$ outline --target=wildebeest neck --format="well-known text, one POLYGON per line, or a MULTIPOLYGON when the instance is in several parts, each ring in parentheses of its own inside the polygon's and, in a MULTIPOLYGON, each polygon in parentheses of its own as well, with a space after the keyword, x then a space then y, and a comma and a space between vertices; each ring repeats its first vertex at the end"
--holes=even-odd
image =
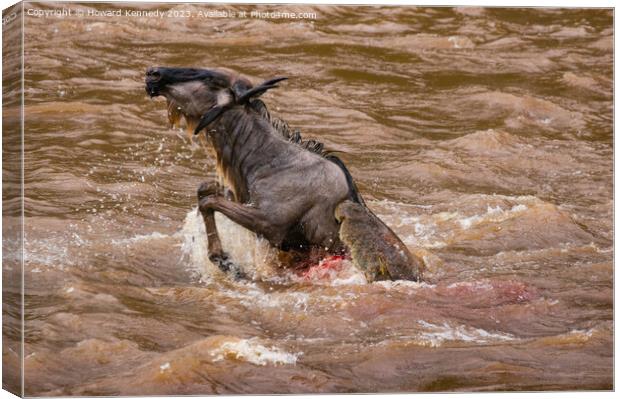
POLYGON ((244 106, 236 106, 229 109, 220 116, 209 131, 209 137, 215 151, 218 173, 226 182, 229 187, 234 193, 239 202, 250 202, 251 198, 248 188, 260 172, 271 165, 278 154, 278 147, 282 147, 282 152, 287 144, 283 139, 274 134, 270 123, 254 111, 244 106))

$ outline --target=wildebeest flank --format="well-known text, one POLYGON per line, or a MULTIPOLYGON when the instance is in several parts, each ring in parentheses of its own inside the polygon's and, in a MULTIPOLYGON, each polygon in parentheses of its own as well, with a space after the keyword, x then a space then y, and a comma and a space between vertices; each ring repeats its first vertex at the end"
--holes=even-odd
POLYGON ((223 251, 215 223, 214 212, 220 212, 236 223, 267 239, 272 245, 284 251, 309 251, 315 247, 321 247, 334 254, 346 252, 350 246, 353 263, 362 270, 370 281, 381 279, 401 279, 420 280, 424 264, 411 253, 400 239, 368 209, 347 168, 338 157, 323 151, 323 145, 315 141, 303 141, 298 131, 292 131, 285 122, 271 116, 259 97, 285 78, 276 78, 255 86, 247 79, 227 70, 156 67, 146 71, 146 91, 152 97, 161 95, 167 99, 169 120, 172 125, 184 116, 189 129, 198 134, 205 129, 209 145, 214 149, 218 174, 225 185, 212 181, 203 183, 198 190, 199 209, 203 216, 208 237, 209 258, 223 270, 238 276, 242 273, 223 251))

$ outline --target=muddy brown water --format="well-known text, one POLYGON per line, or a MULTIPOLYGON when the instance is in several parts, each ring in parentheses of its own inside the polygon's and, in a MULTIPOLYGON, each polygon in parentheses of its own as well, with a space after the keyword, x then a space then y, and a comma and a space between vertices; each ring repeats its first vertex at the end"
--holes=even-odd
MULTIPOLYGON (((611 10, 466 8, 159 5, 159 9, 196 13, 201 10, 281 10, 316 13, 316 19, 84 17, 25 18, 25 80, 25 392, 29 395, 88 395, 612 389, 613 335, 612 162, 613 158, 612 89, 613 34, 611 10), (278 268, 266 243, 219 217, 225 249, 253 276, 251 281, 233 282, 206 261, 205 233, 196 212, 195 189, 214 169, 214 161, 182 131, 166 127, 165 102, 147 98, 143 88, 143 70, 153 65, 231 68, 256 80, 288 75, 291 79, 263 97, 270 110, 310 137, 320 139, 346 162, 371 208, 428 264, 425 282, 367 283, 344 261, 339 272, 316 271, 303 278, 278 268)), ((3 352, 5 364, 19 365, 19 336, 16 328, 7 328, 3 352)), ((17 288, 5 282, 5 327, 19 320, 11 305, 20 304, 17 288)), ((147 5, 72 4, 69 9, 156 9, 147 5)), ((4 276, 20 271, 12 257, 18 242, 5 241, 4 276)), ((52 9, 58 5, 30 4, 25 8, 52 9)), ((11 138, 4 138, 6 151, 11 150, 11 138)), ((18 375, 5 371, 10 384, 18 375)), ((5 226, 15 221, 5 213, 5 226)))

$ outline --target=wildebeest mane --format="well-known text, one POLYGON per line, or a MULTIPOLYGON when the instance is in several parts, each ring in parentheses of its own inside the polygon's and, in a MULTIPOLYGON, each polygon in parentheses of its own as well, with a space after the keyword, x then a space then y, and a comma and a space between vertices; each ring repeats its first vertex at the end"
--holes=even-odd
POLYGON ((334 151, 325 150, 323 143, 313 139, 305 140, 302 138, 300 130, 291 128, 286 121, 271 115, 263 101, 256 99, 249 103, 250 107, 270 123, 274 130, 290 142, 299 146, 313 153, 317 154, 334 163, 344 172, 349 189, 349 196, 351 200, 358 203, 365 204, 365 203, 354 182, 352 176, 340 158, 334 155, 334 151))
POLYGON ((324 144, 314 139, 304 140, 299 129, 294 129, 289 126, 287 122, 270 114, 265 104, 260 100, 256 99, 250 103, 251 108, 257 112, 265 119, 270 122, 271 125, 277 133, 281 134, 285 139, 292 143, 296 144, 309 151, 327 158, 327 156, 331 155, 333 151, 324 150, 324 144))

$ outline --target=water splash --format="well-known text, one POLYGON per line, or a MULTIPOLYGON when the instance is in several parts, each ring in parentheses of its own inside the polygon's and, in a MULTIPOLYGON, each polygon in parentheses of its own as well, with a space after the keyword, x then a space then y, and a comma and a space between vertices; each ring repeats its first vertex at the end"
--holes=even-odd
POLYGON ((500 341, 511 341, 516 339, 513 335, 504 333, 495 333, 489 332, 483 329, 461 325, 453 326, 445 322, 439 325, 420 320, 418 324, 428 331, 420 333, 420 339, 424 342, 433 347, 437 347, 442 345, 446 342, 456 341, 480 343, 488 343, 500 341))
MULTIPOLYGON (((249 275, 256 279, 267 279, 275 275, 278 263, 276 250, 270 247, 269 243, 248 230, 236 224, 219 213, 215 213, 216 223, 224 252, 249 275)), ((210 281, 215 273, 221 273, 214 264, 209 261, 208 256, 207 237, 204 222, 196 207, 186 214, 183 226, 177 235, 181 240, 182 261, 199 280, 203 282, 210 281)))
POLYGON ((214 358, 215 362, 229 359, 242 360, 254 364, 264 366, 268 364, 278 364, 283 365, 290 364, 294 365, 303 353, 288 353, 274 346, 267 347, 259 343, 258 338, 255 337, 250 339, 241 339, 237 341, 227 341, 223 343, 217 348, 209 352, 214 358))

